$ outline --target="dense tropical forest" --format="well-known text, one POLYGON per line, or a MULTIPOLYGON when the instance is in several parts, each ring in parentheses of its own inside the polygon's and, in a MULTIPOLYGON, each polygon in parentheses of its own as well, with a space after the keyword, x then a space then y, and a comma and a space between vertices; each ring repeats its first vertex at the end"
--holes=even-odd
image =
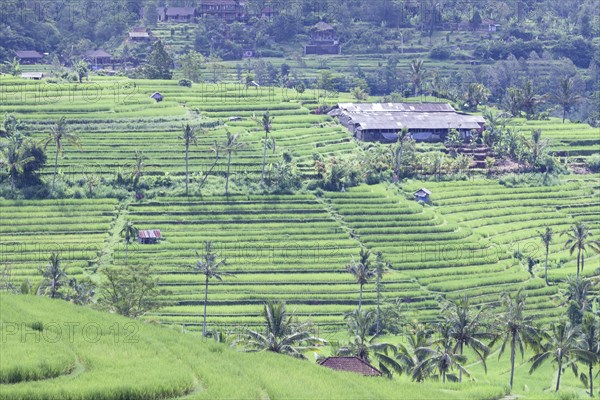
POLYGON ((582 399, 600 396, 600 5, 597 0, 450 0, 446 1, 360 0, 196 0, 34 1, 4 0, 1 5, 0 52, 0 399, 244 399, 248 398, 387 399, 582 399))

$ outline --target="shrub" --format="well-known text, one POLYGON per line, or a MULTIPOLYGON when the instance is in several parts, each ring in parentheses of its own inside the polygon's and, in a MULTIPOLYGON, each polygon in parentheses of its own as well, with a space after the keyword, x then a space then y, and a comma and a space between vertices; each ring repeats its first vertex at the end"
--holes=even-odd
POLYGON ((192 82, 190 80, 186 79, 182 79, 178 81, 179 86, 186 87, 192 87, 192 82))
POLYGON ((597 154, 594 154, 590 157, 589 158, 587 163, 589 168, 592 172, 600 172, 600 153, 595 153, 597 154))
POLYGON ((438 60, 444 60, 450 58, 452 54, 451 50, 445 45, 436 45, 431 49, 430 54, 430 58, 438 60))

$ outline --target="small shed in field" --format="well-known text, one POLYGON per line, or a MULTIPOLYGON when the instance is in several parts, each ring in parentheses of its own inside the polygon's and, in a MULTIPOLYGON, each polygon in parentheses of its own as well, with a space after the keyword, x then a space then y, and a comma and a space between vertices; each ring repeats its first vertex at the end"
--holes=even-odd
POLYGON ((21 74, 21 77, 27 79, 40 80, 45 76, 44 73, 40 72, 26 72, 21 74))
POLYGON ((329 357, 319 361, 320 365, 334 370, 358 373, 367 376, 381 376, 382 372, 357 356, 353 356, 351 357, 329 357))
POLYGON ((161 234, 160 230, 156 229, 152 230, 139 230, 138 233, 138 240, 140 244, 158 244, 161 238, 161 234))
POLYGON ((164 98, 164 96, 158 92, 154 92, 150 97, 151 98, 158 102, 162 101, 164 98))
POLYGON ((417 201, 422 201, 426 203, 429 203, 430 199, 431 191, 425 188, 420 189, 414 193, 415 199, 417 201))

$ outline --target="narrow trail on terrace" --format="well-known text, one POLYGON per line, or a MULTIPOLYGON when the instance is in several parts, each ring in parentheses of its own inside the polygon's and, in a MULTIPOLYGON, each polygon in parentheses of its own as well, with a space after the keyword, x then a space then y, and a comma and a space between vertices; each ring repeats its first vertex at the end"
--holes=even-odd
POLYGON ((108 232, 109 236, 105 240, 100 254, 93 272, 97 276, 96 274, 98 270, 104 267, 112 266, 115 255, 115 248, 119 251, 118 257, 122 256, 119 246, 121 239, 120 233, 125 225, 128 213, 127 209, 130 202, 128 199, 119 203, 118 208, 112 221, 108 232))

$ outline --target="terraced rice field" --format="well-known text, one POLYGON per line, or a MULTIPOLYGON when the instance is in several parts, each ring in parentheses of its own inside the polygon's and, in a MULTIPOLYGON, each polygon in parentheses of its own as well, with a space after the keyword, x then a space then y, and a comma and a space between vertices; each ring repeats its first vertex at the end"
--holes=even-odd
POLYGON ((46 264, 52 252, 59 252, 62 256, 69 274, 76 277, 95 264, 102 255, 106 238, 117 214, 118 201, 110 199, 90 200, 0 201, 0 254, 2 267, 10 268, 13 282, 19 285, 25 278, 38 276, 38 267, 46 264))

